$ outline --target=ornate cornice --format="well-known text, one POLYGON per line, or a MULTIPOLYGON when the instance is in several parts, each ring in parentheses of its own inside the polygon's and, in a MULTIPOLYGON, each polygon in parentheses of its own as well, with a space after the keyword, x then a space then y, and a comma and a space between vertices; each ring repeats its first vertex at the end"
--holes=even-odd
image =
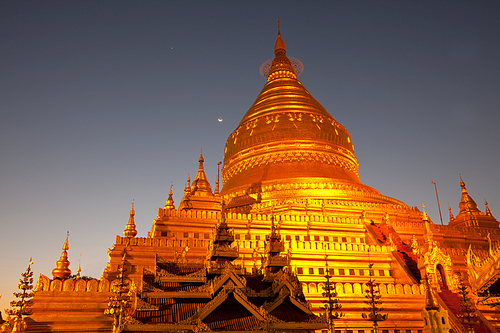
MULTIPOLYGON (((299 162, 313 162, 336 166, 347 170, 358 176, 358 163, 353 159, 338 153, 339 149, 336 151, 318 151, 314 149, 304 149, 296 143, 286 144, 282 143, 274 147, 266 146, 260 149, 252 148, 252 152, 251 157, 246 158, 241 155, 228 161, 223 173, 223 180, 226 181, 244 171, 257 167, 273 164, 299 162)), ((330 147, 325 146, 325 150, 330 147)))

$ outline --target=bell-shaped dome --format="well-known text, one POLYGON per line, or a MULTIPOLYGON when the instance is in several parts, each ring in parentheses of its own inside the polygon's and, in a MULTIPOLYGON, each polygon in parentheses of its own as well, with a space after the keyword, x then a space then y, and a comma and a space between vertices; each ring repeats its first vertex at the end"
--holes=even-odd
POLYGON ((268 81, 255 101, 226 142, 224 157, 222 196, 239 197, 246 194, 260 192, 263 184, 281 184, 307 181, 325 183, 325 181, 365 187, 365 191, 378 192, 361 184, 358 174, 358 164, 351 139, 347 130, 333 118, 317 100, 316 101, 297 78, 296 68, 286 55, 286 48, 279 32, 275 47, 275 57, 266 73, 268 81))

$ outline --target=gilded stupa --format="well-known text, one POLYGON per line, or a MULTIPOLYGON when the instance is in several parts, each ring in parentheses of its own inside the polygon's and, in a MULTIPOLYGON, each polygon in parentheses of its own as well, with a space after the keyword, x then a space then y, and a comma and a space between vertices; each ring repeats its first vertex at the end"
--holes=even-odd
POLYGON ((69 241, 68 243, 69 232, 67 232, 66 240, 65 241, 63 245, 62 250, 63 250, 59 260, 56 263, 56 267, 52 270, 52 274, 54 278, 61 279, 67 279, 71 274, 71 270, 69 269, 70 263, 68 259, 68 255, 67 251, 69 250, 69 241))
POLYGON ((337 333, 413 333, 453 331, 467 332, 459 304, 473 302, 478 319, 471 325, 476 332, 496 333, 500 326, 500 226, 485 202, 485 214, 480 210, 460 178, 461 196, 458 215, 454 217, 451 207, 449 225, 434 224, 425 213, 398 200, 386 196, 361 182, 352 140, 347 130, 316 101, 297 78, 303 67, 299 60, 289 57, 278 26, 273 59, 262 66, 261 71, 267 82, 234 131, 229 135, 224 149, 223 182, 220 193, 218 180, 213 191, 204 169, 205 156, 200 152, 196 176, 192 182, 188 174, 183 196, 176 209, 171 185, 164 208, 160 206, 147 236, 139 238, 132 207, 123 237, 118 235, 108 253, 108 262, 100 279, 80 279, 69 276, 69 263, 65 247, 52 279, 42 274, 38 279, 29 329, 35 332, 217 332, 228 331, 305 332, 333 330, 337 333), (325 315, 325 302, 330 302, 332 293, 338 300, 342 313, 331 323, 325 315), (464 300, 459 292, 464 283, 469 283, 472 299, 464 300), (437 320, 441 323, 438 327, 430 325, 437 320))
POLYGON ((285 45, 278 27, 278 34, 274 50, 275 58, 269 63, 265 63, 261 68, 261 74, 267 78, 267 82, 253 104, 243 117, 238 126, 227 139, 224 151, 224 166, 222 171, 223 185, 221 194, 228 203, 228 208, 238 211, 248 212, 260 203, 261 212, 270 212, 271 207, 280 210, 281 205, 290 203, 319 200, 352 200, 354 196, 359 202, 366 202, 405 205, 399 201, 382 195, 376 190, 360 182, 358 171, 358 164, 349 132, 327 112, 323 106, 312 96, 297 78, 303 67, 300 61, 288 58, 285 45))

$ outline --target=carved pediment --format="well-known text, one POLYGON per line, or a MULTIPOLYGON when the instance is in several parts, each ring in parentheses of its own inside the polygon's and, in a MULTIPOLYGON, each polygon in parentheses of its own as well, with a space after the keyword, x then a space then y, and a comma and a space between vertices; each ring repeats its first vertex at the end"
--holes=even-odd
MULTIPOLYGON (((469 247, 466 258, 469 278, 469 282, 475 294, 476 293, 485 293, 496 281, 500 279, 500 259, 497 255, 493 255, 484 260, 480 260, 478 256, 474 252, 471 247, 469 247)), ((496 254, 497 251, 493 252, 496 254)))
POLYGON ((223 285, 227 283, 227 281, 232 281, 237 288, 245 288, 246 286, 246 280, 242 277, 238 276, 235 272, 231 270, 227 270, 224 275, 222 275, 219 277, 213 280, 212 284, 212 288, 213 292, 217 292, 223 285))

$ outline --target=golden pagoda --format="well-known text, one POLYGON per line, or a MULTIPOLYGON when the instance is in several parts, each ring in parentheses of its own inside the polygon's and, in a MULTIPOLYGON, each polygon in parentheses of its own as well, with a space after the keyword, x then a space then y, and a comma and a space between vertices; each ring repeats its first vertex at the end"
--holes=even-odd
MULTIPOLYGON (((214 192, 204 171, 204 155, 200 152, 197 172, 192 183, 189 175, 179 207, 174 207, 172 185, 165 206, 159 208, 147 237, 137 237, 133 206, 123 237, 118 235, 108 253, 108 262, 100 279, 72 279, 55 273, 52 279, 40 274, 29 329, 34 332, 98 332, 116 330, 140 332, 248 331, 252 330, 305 332, 327 329, 311 315, 324 315, 325 283, 333 284, 344 315, 335 320, 335 333, 370 333, 375 325, 364 317, 369 283, 374 286, 386 319, 376 325, 379 333, 421 333, 430 326, 423 322, 437 310, 452 332, 467 332, 460 313, 458 294, 461 279, 470 286, 478 315, 475 331, 495 332, 500 326, 500 314, 497 303, 487 306, 489 294, 500 290, 499 224, 486 205, 483 214, 459 178, 462 194, 456 218, 450 206, 449 225, 434 224, 425 213, 398 200, 386 196, 360 181, 357 161, 349 132, 328 113, 297 79, 303 67, 299 60, 289 57, 278 26, 273 59, 261 65, 261 73, 267 80, 262 90, 225 143, 221 193, 217 183, 214 192), (127 300, 118 326, 103 314, 117 284, 127 287, 127 300), (285 316, 287 307, 300 314, 296 319, 285 316), (235 309, 240 309, 245 315, 240 317, 235 309), (278 317, 291 319, 285 324, 278 317)), ((57 267, 62 269, 68 254, 57 267)))
POLYGON ((134 203, 132 203, 132 208, 131 208, 129 220, 123 233, 125 237, 129 237, 132 238, 136 236, 137 234, 137 232, 134 220, 135 212, 134 207, 134 203))
POLYGON ((62 248, 63 251, 60 258, 56 263, 56 268, 52 269, 52 274, 54 279, 59 279, 63 280, 69 278, 71 274, 71 270, 69 268, 70 263, 68 259, 68 255, 67 251, 69 250, 69 244, 68 242, 69 232, 67 232, 66 240, 65 241, 62 248))

